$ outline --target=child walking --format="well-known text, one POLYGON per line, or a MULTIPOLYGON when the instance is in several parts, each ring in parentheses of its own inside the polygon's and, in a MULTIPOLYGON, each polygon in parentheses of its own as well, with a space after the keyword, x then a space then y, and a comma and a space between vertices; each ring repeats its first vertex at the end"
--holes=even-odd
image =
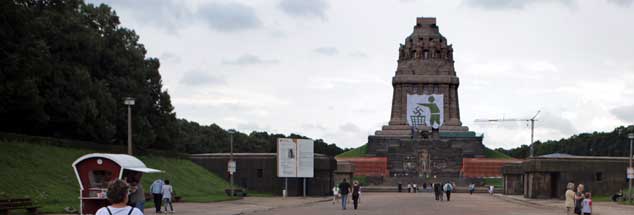
POLYGON ((581 211, 583 215, 591 215, 592 211, 592 203, 591 194, 590 192, 586 192, 585 195, 585 199, 583 199, 582 204, 582 209, 581 211))
POLYGON ((333 192, 333 200, 332 204, 334 204, 338 203, 339 192, 339 188, 335 185, 332 190, 333 192))
POLYGON ((174 210, 172 204, 172 197, 174 193, 174 192, 169 180, 165 180, 162 188, 163 204, 165 208, 165 213, 169 212, 167 210, 168 203, 170 208, 170 213, 174 213, 174 210))

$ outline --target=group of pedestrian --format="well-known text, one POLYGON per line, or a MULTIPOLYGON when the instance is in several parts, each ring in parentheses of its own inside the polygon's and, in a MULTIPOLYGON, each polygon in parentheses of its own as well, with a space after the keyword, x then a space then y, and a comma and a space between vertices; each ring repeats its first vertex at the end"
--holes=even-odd
POLYGON ((446 195, 447 202, 448 201, 450 201, 451 195, 455 187, 455 185, 449 181, 448 180, 445 184, 437 183, 432 184, 432 187, 434 191, 435 199, 435 200, 440 201, 444 201, 444 195, 446 195))
POLYGON ((333 204, 335 204, 338 200, 338 198, 341 198, 342 209, 345 210, 347 209, 347 205, 348 197, 351 194, 352 197, 354 210, 357 210, 360 202, 361 188, 360 183, 356 180, 354 180, 352 185, 349 184, 346 180, 347 179, 343 179, 343 181, 337 186, 333 187, 333 204))
MULTIPOLYGON (((145 194, 142 186, 139 180, 135 180, 135 176, 133 176, 124 180, 116 180, 111 182, 108 186, 106 196, 111 205, 99 209, 96 213, 96 215, 143 215, 144 213, 145 194)), ((173 189, 168 180, 156 179, 150 187, 150 190, 153 195, 157 214, 160 213, 161 203, 164 202, 165 208, 165 212, 167 212, 167 205, 169 205, 172 214, 174 211, 172 205, 172 197, 174 194, 173 189)))
POLYGON ((411 184, 409 184, 407 185, 408 193, 417 193, 418 191, 418 185, 415 183, 411 184))
POLYGON ((170 185, 170 181, 168 180, 163 181, 162 179, 157 179, 151 184, 150 189, 153 196, 154 203, 155 205, 155 209, 156 213, 161 213, 161 206, 164 205, 164 212, 168 213, 167 206, 169 205, 170 209, 170 213, 174 213, 172 202, 173 202, 173 197, 175 193, 173 189, 172 185, 170 185))
POLYGON ((591 215, 592 211, 592 201, 590 192, 584 192, 584 184, 578 184, 576 188, 576 193, 574 190, 576 185, 570 181, 567 185, 567 190, 565 194, 565 200, 566 214, 569 215, 573 214, 584 215, 591 215))

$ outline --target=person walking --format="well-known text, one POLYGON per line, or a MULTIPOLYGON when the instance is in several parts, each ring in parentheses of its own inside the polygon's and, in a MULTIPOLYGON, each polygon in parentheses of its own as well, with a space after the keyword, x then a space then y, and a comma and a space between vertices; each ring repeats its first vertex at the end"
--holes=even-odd
POLYGON ((129 184, 131 185, 130 189, 129 200, 128 204, 133 207, 137 208, 142 211, 144 210, 145 196, 144 190, 142 185, 140 181, 133 181, 129 184))
POLYGON ((174 213, 174 211, 172 203, 172 197, 175 193, 172 186, 171 187, 170 182, 169 180, 165 180, 165 184, 162 187, 162 194, 165 210, 164 210, 167 214, 167 207, 169 204, 170 208, 170 213, 174 213))
POLYGON ((582 202, 582 207, 581 211, 583 215, 591 215, 592 211, 592 203, 591 194, 592 193, 588 192, 586 194, 585 192, 585 197, 583 201, 582 202))
POLYGON ((582 203, 585 197, 584 190, 584 186, 583 184, 579 184, 577 187, 577 191, 575 194, 575 214, 577 214, 581 215, 582 213, 582 203))
POLYGON ((163 180, 161 179, 157 179, 151 184, 150 189, 151 194, 152 192, 155 207, 156 213, 160 213, 161 212, 162 194, 162 188, 164 184, 163 180))
POLYGON ((128 193, 130 188, 129 184, 122 180, 114 180, 108 187, 106 196, 111 204, 110 206, 103 207, 98 210, 94 215, 143 215, 143 213, 137 208, 127 205, 129 198, 128 193))
POLYGON ((448 182, 443 186, 443 190, 445 191, 448 203, 450 200, 451 193, 453 190, 453 185, 449 182, 448 182))
POLYGON ((332 204, 336 204, 338 201, 339 190, 338 186, 335 185, 332 190, 333 192, 333 200, 332 204))
POLYGON ((434 186, 435 193, 437 197, 437 200, 442 201, 444 200, 443 188, 443 184, 439 183, 435 183, 434 186))
POLYGON ((490 185, 488 191, 491 196, 494 194, 494 189, 495 189, 494 185, 490 185))
POLYGON ((339 184, 339 190, 341 194, 342 208, 344 210, 346 210, 347 198, 349 193, 352 191, 351 186, 346 180, 347 179, 343 179, 343 182, 339 184))
POLYGON ((423 192, 426 192, 427 188, 427 184, 425 181, 422 186, 423 186, 423 192))
POLYGON ((475 190, 475 184, 471 183, 470 185, 469 183, 468 189, 471 196, 474 192, 475 190))
POLYGON ((354 210, 357 210, 360 198, 361 191, 361 187, 358 181, 356 179, 353 183, 352 190, 352 197, 354 208, 354 210))
POLYGON ((402 192, 402 184, 399 182, 397 186, 398 191, 399 193, 402 192))
POLYGON ((567 190, 565 193, 565 201, 566 213, 567 215, 571 215, 574 213, 575 203, 575 192, 573 191, 574 189, 574 183, 569 182, 567 185, 567 190))
POLYGON ((418 190, 417 185, 415 182, 413 185, 413 192, 416 193, 417 193, 417 188, 418 190))
POLYGON ((407 188, 409 194, 410 193, 412 192, 412 185, 411 184, 407 184, 407 188))

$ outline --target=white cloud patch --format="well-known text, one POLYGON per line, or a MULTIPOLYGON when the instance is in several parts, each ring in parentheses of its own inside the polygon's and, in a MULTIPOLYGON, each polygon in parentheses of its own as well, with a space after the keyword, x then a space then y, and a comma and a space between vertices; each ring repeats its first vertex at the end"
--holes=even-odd
POLYGON ((257 16, 255 11, 252 7, 238 3, 211 3, 204 5, 199 9, 198 13, 203 20, 213 29, 225 32, 232 32, 246 30, 256 28, 261 25, 261 21, 257 16))
POLYGON ((326 19, 326 11, 329 7, 327 2, 324 0, 281 0, 278 6, 281 10, 290 16, 296 17, 313 18, 317 18, 326 19))
POLYGON ((558 3, 566 5, 574 4, 573 0, 464 0, 464 4, 470 7, 486 9, 494 10, 515 9, 523 9, 527 7, 535 4, 552 3, 558 3))
POLYGON ((226 82, 223 78, 211 75, 206 73, 207 72, 195 71, 191 71, 184 74, 180 82, 181 84, 189 86, 213 85, 222 85, 226 83, 226 82))
POLYGON ((246 65, 267 64, 275 64, 280 62, 277 60, 268 60, 262 59, 258 56, 249 54, 245 54, 233 60, 223 60, 222 62, 223 64, 234 65, 246 65))
POLYGON ((320 47, 313 50, 314 52, 322 55, 333 56, 338 54, 339 52, 337 48, 333 47, 320 47))
POLYGON ((626 7, 630 7, 634 1, 634 0, 607 0, 608 2, 619 6, 626 7))
POLYGON ((361 131, 361 129, 356 125, 352 123, 347 123, 341 126, 340 125, 340 130, 342 130, 344 132, 353 133, 357 133, 361 131))

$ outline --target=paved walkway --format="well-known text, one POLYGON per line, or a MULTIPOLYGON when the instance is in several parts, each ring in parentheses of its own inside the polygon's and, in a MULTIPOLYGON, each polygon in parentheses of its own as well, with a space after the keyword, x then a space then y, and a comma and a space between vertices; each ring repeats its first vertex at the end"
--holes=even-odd
MULTIPOLYGON (((431 214, 454 215, 558 215, 565 214, 562 207, 551 205, 543 205, 516 200, 503 198, 499 196, 491 196, 487 194, 474 194, 472 195, 461 193, 452 194, 452 198, 451 202, 441 202, 435 201, 431 193, 364 193, 362 197, 361 205, 359 209, 354 211, 350 205, 348 210, 341 210, 340 205, 334 205, 329 202, 322 202, 296 207, 291 207, 257 212, 248 214, 261 215, 316 215, 320 214, 337 215, 374 215, 397 214, 431 214)), ((600 203, 595 208, 595 215, 634 215, 634 207, 630 207, 626 206, 613 208, 607 203, 600 203)))
MULTIPOLYGON (((299 197, 295 197, 284 199, 280 197, 247 197, 240 200, 208 203, 175 203, 173 204, 176 214, 181 215, 181 214, 202 215, 230 215, 263 212, 275 209, 280 209, 292 207, 299 207, 321 202, 328 201, 328 198, 318 197, 320 198, 313 197, 303 198, 299 197)), ((148 215, 156 214, 154 208, 146 208, 144 212, 148 215)))
MULTIPOLYGON (((534 207, 549 208, 553 210, 565 211, 564 202, 563 200, 553 199, 527 199, 520 195, 507 195, 495 194, 494 196, 502 200, 510 202, 534 207)), ((634 206, 630 206, 618 204, 613 202, 593 202, 593 214, 598 214, 602 215, 607 214, 615 214, 634 215, 634 206)))

